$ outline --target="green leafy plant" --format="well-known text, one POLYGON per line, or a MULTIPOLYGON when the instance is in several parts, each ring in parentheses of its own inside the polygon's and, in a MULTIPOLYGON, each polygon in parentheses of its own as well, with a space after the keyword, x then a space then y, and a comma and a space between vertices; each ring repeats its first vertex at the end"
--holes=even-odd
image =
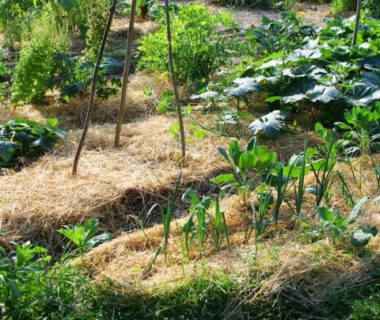
POLYGON ((86 34, 86 48, 85 52, 86 60, 93 62, 95 62, 98 55, 101 42, 103 37, 104 27, 106 24, 108 16, 109 8, 111 4, 111 0, 96 0, 95 3, 92 1, 88 2, 89 6, 87 7, 86 18, 86 25, 87 29, 86 34))
POLYGON ((304 152, 300 155, 293 155, 289 160, 289 164, 292 168, 291 173, 292 178, 296 179, 293 184, 294 190, 294 197, 296 204, 295 208, 295 212, 294 212, 297 217, 302 217, 302 206, 305 190, 306 189, 305 184, 305 175, 310 172, 310 167, 307 163, 306 153, 304 152))
POLYGON ((333 0, 332 2, 332 6, 335 13, 341 13, 345 11, 350 10, 352 11, 356 9, 357 0, 333 0))
POLYGON ((94 248, 97 245, 110 239, 111 235, 110 233, 106 232, 96 236, 99 230, 99 224, 97 219, 89 219, 84 226, 77 225, 73 226, 74 225, 69 225, 68 227, 59 229, 58 232, 63 235, 76 245, 82 256, 86 249, 94 248))
POLYGON ((58 141, 60 139, 66 139, 66 133, 56 127, 58 123, 57 119, 48 119, 46 125, 42 125, 36 122, 31 121, 19 118, 10 121, 0 126, 0 166, 11 166, 15 164, 18 157, 33 157, 38 156, 52 149, 58 141))
MULTIPOLYGON (((177 15, 173 16, 172 22, 173 52, 174 63, 176 72, 180 81, 191 83, 204 78, 208 78, 210 74, 222 65, 226 63, 227 54, 226 49, 226 44, 218 39, 218 33, 215 28, 219 23, 232 24, 224 15, 211 15, 206 7, 202 5, 191 4, 180 9, 177 15)), ((142 57, 139 63, 139 68, 145 66, 152 70, 168 71, 167 45, 165 28, 162 27, 153 34, 146 35, 141 40, 139 49, 142 53, 142 57)))
POLYGON ((258 208, 257 210, 254 201, 251 201, 251 208, 253 216, 253 228, 248 228, 246 233, 244 242, 247 244, 251 236, 253 230, 254 230, 255 240, 255 244, 256 256, 257 254, 257 250, 259 241, 261 240, 266 230, 270 223, 270 220, 266 217, 267 211, 274 203, 274 199, 272 193, 272 191, 264 186, 260 186, 256 191, 258 194, 258 208))
POLYGON ((247 30, 246 33, 252 51, 257 54, 272 54, 272 53, 284 50, 291 50, 295 49, 301 45, 305 37, 312 37, 316 35, 316 28, 310 25, 304 24, 303 20, 298 17, 296 11, 284 11, 280 13, 281 20, 275 20, 264 16, 261 20, 261 24, 247 30))
POLYGON ((317 213, 319 217, 323 223, 321 227, 322 232, 329 230, 333 230, 335 237, 344 238, 345 234, 349 233, 349 236, 351 244, 356 247, 362 247, 366 246, 371 238, 377 235, 377 227, 367 227, 363 226, 351 227, 363 207, 369 199, 368 197, 364 197, 358 201, 347 218, 345 218, 337 211, 331 208, 323 207, 317 207, 317 213))
POLYGON ((34 19, 31 25, 31 32, 23 40, 23 44, 19 59, 14 72, 12 82, 12 101, 16 103, 19 102, 25 102, 40 103, 44 101, 45 95, 49 88, 49 82, 52 78, 56 64, 55 57, 58 52, 65 52, 68 46, 68 27, 58 29, 55 24, 55 19, 51 10, 45 10, 34 19))
POLYGON ((6 67, 1 58, 2 58, 0 53, 0 101, 4 100, 8 98, 10 94, 10 70, 7 68, 6 67))
POLYGON ((232 173, 221 174, 211 180, 213 183, 220 184, 225 184, 230 187, 237 188, 239 193, 245 199, 255 182, 259 174, 263 175, 271 169, 275 163, 277 158, 277 154, 268 151, 267 147, 255 145, 255 141, 253 138, 248 144, 245 151, 241 150, 237 141, 231 141, 228 152, 222 147, 218 147, 219 152, 234 172, 232 173))
MULTIPOLYGON (((50 260, 50 256, 46 256, 47 249, 37 246, 32 246, 29 242, 21 245, 17 244, 14 251, 9 254, 6 253, 4 249, 0 246, 0 299, 7 312, 8 313, 12 314, 12 318, 22 314, 23 295, 34 296, 38 295, 40 275, 44 271, 47 264, 50 260), (24 285, 28 282, 28 286, 24 285)), ((3 313, 1 310, 0 315, 3 313)))
POLYGON ((273 166, 268 173, 269 174, 264 175, 264 179, 265 184, 274 188, 276 192, 276 197, 273 209, 273 217, 277 229, 278 220, 279 222, 280 208, 284 201, 287 189, 292 178, 293 170, 293 163, 287 166, 283 162, 277 161, 273 166))
POLYGON ((341 122, 336 123, 337 126, 345 132, 340 142, 344 149, 343 151, 346 157, 345 162, 349 164, 354 179, 357 185, 361 188, 362 178, 362 164, 360 161, 359 174, 359 179, 357 179, 355 173, 358 169, 352 167, 350 156, 357 156, 366 154, 370 157, 378 183, 378 187, 380 190, 380 182, 378 178, 377 169, 378 166, 373 157, 373 152, 380 152, 380 105, 378 102, 373 108, 365 107, 356 107, 345 113, 345 123, 341 122))
MULTIPOLYGON (((63 54, 57 54, 55 57, 56 65, 52 77, 49 81, 49 88, 56 88, 60 90, 60 99, 62 102, 66 102, 71 98, 78 95, 83 96, 87 94, 92 80, 94 65, 91 61, 81 58, 76 61, 63 54)), ((114 95, 118 92, 117 88, 121 87, 121 82, 119 78, 114 77, 108 78, 106 74, 112 74, 113 70, 119 66, 113 62, 115 60, 105 57, 99 71, 98 80, 98 85, 96 91, 96 97, 102 100, 107 100, 110 96, 114 95)))
POLYGON ((356 154, 360 153, 365 154, 372 154, 372 152, 380 152, 380 103, 372 108, 368 107, 355 107, 345 113, 345 123, 341 122, 336 123, 339 128, 346 131, 341 141, 345 147, 351 148, 345 151, 346 153, 356 154))
MULTIPOLYGON (((362 25, 364 31, 360 35, 358 44, 352 48, 351 44, 354 25, 352 21, 335 18, 323 29, 319 33, 317 38, 306 37, 290 51, 285 50, 274 53, 270 56, 254 62, 251 67, 238 69, 239 74, 235 74, 234 80, 224 91, 224 96, 240 100, 247 101, 249 96, 266 94, 266 101, 270 109, 291 109, 294 113, 301 110, 310 111, 317 121, 319 119, 331 124, 331 119, 338 119, 343 116, 345 108, 371 106, 380 99, 379 75, 380 65, 378 54, 379 45, 378 41, 379 27, 375 20, 363 18, 362 25)), ((221 81, 225 84, 225 78, 221 81)))
POLYGON ((322 124, 318 123, 315 126, 315 130, 319 137, 323 140, 324 144, 316 148, 308 148, 306 151, 306 158, 317 183, 307 187, 306 190, 316 196, 316 205, 319 206, 324 197, 327 201, 329 197, 328 189, 331 181, 333 170, 337 161, 338 153, 341 145, 335 141, 333 131, 328 129, 324 128, 322 124))

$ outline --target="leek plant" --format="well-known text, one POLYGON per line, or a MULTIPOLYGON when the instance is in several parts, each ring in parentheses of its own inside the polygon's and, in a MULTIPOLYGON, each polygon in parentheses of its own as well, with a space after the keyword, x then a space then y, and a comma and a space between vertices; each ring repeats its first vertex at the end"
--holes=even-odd
POLYGON ((272 190, 269 189, 264 185, 259 188, 258 203, 258 209, 256 209, 254 201, 251 201, 251 208, 253 216, 253 225, 252 223, 253 228, 250 228, 248 232, 246 232, 244 243, 248 243, 251 236, 253 229, 255 233, 255 249, 257 255, 257 245, 263 236, 267 228, 271 221, 265 218, 267 211, 274 203, 274 199, 272 194, 272 190))
POLYGON ((231 249, 229 240, 228 229, 224 213, 220 208, 220 201, 219 197, 215 197, 215 213, 213 221, 212 225, 211 223, 212 229, 212 233, 213 240, 212 242, 217 252, 220 252, 221 244, 224 236, 226 240, 229 252, 231 252, 231 249))
POLYGON ((204 250, 204 244, 207 237, 207 221, 208 211, 211 205, 211 198, 204 196, 200 199, 194 190, 188 189, 186 193, 183 195, 183 199, 190 204, 189 210, 190 212, 190 216, 188 220, 182 228, 182 230, 185 234, 184 239, 185 255, 189 258, 190 250, 195 237, 197 239, 198 247, 201 254, 203 254, 204 250), (194 222, 195 216, 197 219, 197 223, 194 222))
MULTIPOLYGON (((180 184, 182 175, 182 171, 178 177, 173 195, 171 199, 169 199, 169 204, 166 211, 166 213, 164 209, 161 205, 158 205, 161 215, 163 224, 164 232, 164 238, 163 249, 165 257, 165 262, 167 265, 167 254, 168 242, 170 231, 170 222, 175 210, 175 205, 177 198, 180 184)), ((161 247, 159 249, 161 252, 161 247)))

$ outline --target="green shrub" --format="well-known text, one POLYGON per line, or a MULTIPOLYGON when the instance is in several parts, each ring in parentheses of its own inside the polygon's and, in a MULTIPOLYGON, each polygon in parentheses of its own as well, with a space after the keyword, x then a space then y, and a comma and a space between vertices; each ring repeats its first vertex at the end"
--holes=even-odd
POLYGON ((26 102, 39 103, 43 101, 55 66, 55 56, 57 52, 64 52, 68 46, 68 34, 67 29, 63 26, 58 30, 55 26, 55 17, 51 10, 47 7, 40 15, 36 17, 32 23, 30 31, 25 33, 20 55, 20 59, 16 66, 13 78, 12 95, 13 102, 26 101, 26 102))
POLYGON ((97 58, 104 31, 108 16, 109 11, 109 7, 111 2, 110 0, 94 0, 90 6, 88 11, 87 18, 87 22, 86 45, 87 45, 86 52, 86 58, 89 60, 94 62, 97 58))
POLYGON ((248 37, 250 45, 255 53, 266 54, 270 54, 284 50, 288 51, 300 47, 306 36, 312 37, 316 35, 316 28, 310 25, 305 24, 303 20, 297 16, 296 11, 283 11, 281 15, 282 20, 278 21, 264 16, 261 20, 261 25, 255 28, 248 29, 246 33, 248 37))
MULTIPOLYGON (((0 101, 1 101, 7 98, 9 94, 9 77, 10 71, 0 59, 0 101)), ((1 60, 1 55, 0 58, 1 60)))
POLYGON ((356 10, 357 0, 333 0, 332 3, 332 7, 335 13, 342 13, 343 11, 352 10, 356 10))
MULTIPOLYGON (((64 54, 59 53, 55 57, 55 68, 53 74, 53 76, 49 82, 49 88, 55 88, 59 89, 61 102, 66 102, 71 98, 78 95, 86 95, 91 85, 95 66, 93 62, 86 60, 82 57, 76 61, 64 54)), ((96 97, 106 101, 111 95, 117 94, 117 88, 122 86, 119 78, 112 77, 109 82, 106 76, 107 72, 112 74, 112 70, 121 66, 114 59, 106 57, 100 67, 98 78, 98 83, 96 93, 96 97)))
POLYGON ((263 9, 275 9, 279 7, 279 2, 281 1, 271 0, 217 0, 214 2, 217 2, 225 5, 237 7, 247 7, 263 9))
POLYGON ((377 0, 363 0, 363 8, 369 10, 370 15, 375 18, 380 18, 380 2, 377 0))
MULTIPOLYGON (((226 49, 225 39, 220 39, 220 32, 217 28, 221 22, 224 26, 231 26, 233 23, 230 16, 222 13, 215 16, 211 14, 207 8, 203 5, 199 5, 191 4, 183 8, 172 18, 173 55, 176 72, 179 80, 182 82, 192 83, 199 79, 208 78, 210 74, 226 63, 228 55, 226 49)), ((153 34, 145 35, 140 42, 140 51, 143 55, 139 63, 138 68, 145 66, 154 71, 168 71, 168 50, 166 36, 166 28, 163 26, 153 34)))
POLYGON ((23 26, 29 22, 33 13, 33 12, 37 12, 41 9, 42 1, 38 0, 8 0, 4 1, 1 1, 0 10, 0 32, 4 32, 4 42, 5 46, 9 47, 13 47, 14 42, 20 42, 22 34, 23 26))

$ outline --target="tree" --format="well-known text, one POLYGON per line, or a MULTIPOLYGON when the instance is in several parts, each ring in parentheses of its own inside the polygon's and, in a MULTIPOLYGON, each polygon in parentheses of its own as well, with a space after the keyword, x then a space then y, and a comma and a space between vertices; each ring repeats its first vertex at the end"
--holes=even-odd
POLYGON ((83 131, 78 147, 75 157, 72 170, 72 174, 76 176, 79 161, 81 153, 88 131, 92 116, 94 108, 94 104, 96 92, 96 88, 98 83, 98 76, 101 63, 103 59, 103 56, 108 36, 111 26, 116 7, 117 3, 117 0, 113 0, 110 8, 108 20, 105 28, 101 45, 97 59, 93 75, 92 82, 92 86, 89 101, 89 106, 87 112, 84 126, 83 131))
POLYGON ((115 139, 114 143, 115 147, 120 147, 120 137, 122 124, 124 113, 128 83, 128 79, 131 61, 132 51, 132 47, 134 32, 134 23, 135 19, 136 11, 137 0, 132 0, 130 19, 128 32, 127 45, 127 51, 124 68, 123 77, 123 82, 121 96, 120 104, 118 112, 117 124, 116 128, 115 139))

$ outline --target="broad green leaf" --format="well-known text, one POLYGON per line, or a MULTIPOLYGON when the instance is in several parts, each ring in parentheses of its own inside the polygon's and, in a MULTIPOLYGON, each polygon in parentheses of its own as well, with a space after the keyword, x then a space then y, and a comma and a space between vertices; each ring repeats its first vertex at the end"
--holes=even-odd
POLYGON ((234 175, 232 174, 221 174, 216 177, 212 179, 211 178, 211 182, 215 183, 216 184, 228 183, 235 180, 234 175))
POLYGON ((228 95, 236 97, 241 99, 245 98, 248 93, 256 92, 260 92, 260 87, 257 82, 255 78, 239 78, 234 81, 234 83, 238 85, 238 87, 232 88, 228 88, 224 90, 224 93, 228 95))
POLYGON ((219 152, 226 161, 231 165, 231 163, 227 153, 225 149, 221 147, 217 147, 218 152, 219 152))
POLYGON ((255 136, 262 133, 268 136, 271 140, 276 140, 278 135, 281 130, 285 128, 284 120, 289 116, 289 112, 286 110, 276 110, 256 120, 249 125, 250 130, 255 136))
POLYGON ((330 223, 333 224, 335 220, 335 215, 334 211, 330 208, 324 207, 317 207, 317 209, 316 210, 318 215, 322 220, 330 223))
POLYGON ((341 99, 341 95, 339 91, 334 87, 330 86, 318 85, 314 87, 314 89, 307 91, 306 94, 311 101, 314 102, 323 102, 321 103, 327 104, 331 102, 332 101, 336 101, 340 99, 341 99))
POLYGON ((257 158, 251 153, 242 153, 239 158, 239 166, 238 164, 239 169, 248 170, 254 168, 257 158))
POLYGON ((12 297, 17 299, 18 298, 19 298, 21 294, 18 286, 16 282, 12 279, 8 279, 8 281, 12 297))
POLYGON ((348 223, 353 223, 356 219, 358 215, 364 206, 369 200, 371 198, 367 197, 362 197, 356 204, 352 210, 350 214, 348 219, 348 223))
POLYGON ((239 160, 240 156, 242 153, 239 146, 238 141, 234 140, 233 142, 232 140, 229 146, 229 155, 233 160, 236 166, 240 165, 239 164, 239 160))
POLYGON ((361 227, 351 233, 350 240, 351 244, 356 247, 363 247, 367 245, 371 238, 376 236, 378 231, 376 227, 361 227))
POLYGON ((58 124, 58 119, 54 118, 50 118, 52 119, 47 119, 46 122, 48 126, 55 128, 58 124))

